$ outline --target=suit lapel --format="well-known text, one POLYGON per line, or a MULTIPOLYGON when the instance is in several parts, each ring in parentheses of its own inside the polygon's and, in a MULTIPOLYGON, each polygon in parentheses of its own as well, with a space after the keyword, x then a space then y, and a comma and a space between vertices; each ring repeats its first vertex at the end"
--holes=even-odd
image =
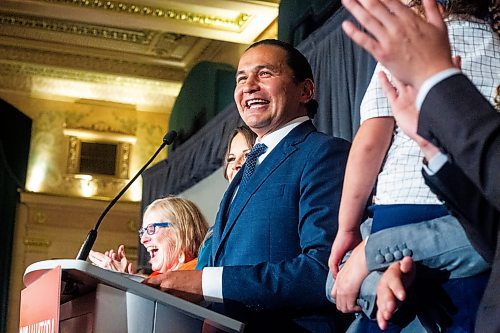
POLYGON ((240 188, 232 203, 230 202, 237 184, 241 181, 242 172, 238 173, 224 197, 223 202, 217 216, 217 222, 226 220, 226 223, 219 223, 220 231, 220 238, 214 238, 214 245, 213 252, 215 261, 220 253, 221 248, 249 200, 268 178, 292 153, 298 149, 297 144, 303 141, 308 134, 316 129, 309 120, 298 126, 287 135, 273 150, 257 168, 255 172, 244 189, 240 188), (231 195, 228 197, 229 191, 231 195))
MULTIPOLYGON (((238 172, 235 176, 233 180, 229 185, 221 201, 219 209, 217 213, 216 218, 214 225, 213 236, 213 245, 220 244, 221 237, 225 227, 227 219, 227 215, 229 210, 231 206, 231 201, 233 197, 234 193, 238 186, 241 180, 243 172, 238 172)), ((216 246, 212 246, 212 256, 215 257, 216 250, 216 246)))

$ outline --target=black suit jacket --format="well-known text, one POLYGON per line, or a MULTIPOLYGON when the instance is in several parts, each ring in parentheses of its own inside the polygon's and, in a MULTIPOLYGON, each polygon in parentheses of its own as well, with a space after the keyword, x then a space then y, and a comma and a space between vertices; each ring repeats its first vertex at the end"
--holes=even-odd
POLYGON ((437 182, 429 186, 434 189, 441 187, 441 195, 458 215, 462 215, 461 221, 471 241, 485 258, 491 260, 492 249, 495 247, 491 276, 479 309, 476 324, 476 332, 500 332, 500 265, 500 249, 498 242, 500 223, 498 216, 500 208, 500 116, 491 105, 465 76, 460 74, 445 79, 432 88, 426 96, 420 112, 418 134, 424 137, 449 155, 453 163, 460 168, 462 175, 445 175, 446 170, 435 176, 437 182), (485 222, 485 218, 492 219, 485 222), (470 181, 468 186, 463 185, 470 181))
POLYGON ((497 243, 497 233, 500 220, 500 213, 482 194, 463 172, 463 171, 454 164, 447 162, 437 173, 431 176, 427 172, 422 171, 423 177, 427 186, 442 200, 445 202, 448 209, 460 222, 464 228, 469 239, 477 251, 488 262, 492 264, 497 243))
POLYGON ((471 242, 486 261, 493 263, 491 275, 478 311, 476 326, 476 332, 500 332, 500 321, 498 317, 498 312, 500 308, 500 248, 497 241, 500 236, 500 213, 482 194, 461 170, 455 164, 447 163, 434 175, 430 176, 423 170, 423 175, 426 183, 441 200, 445 201, 448 208, 457 218, 464 228, 471 242))
POLYGON ((430 141, 444 151, 449 154, 453 163, 457 164, 462 170, 492 204, 500 211, 500 115, 465 76, 461 74, 445 79, 432 88, 425 99, 420 112, 418 134, 430 141))

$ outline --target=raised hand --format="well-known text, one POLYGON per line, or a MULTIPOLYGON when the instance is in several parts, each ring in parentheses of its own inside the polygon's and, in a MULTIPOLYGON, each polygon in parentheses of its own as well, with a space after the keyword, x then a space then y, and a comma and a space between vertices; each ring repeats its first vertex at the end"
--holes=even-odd
POLYGON ((368 32, 362 31, 351 22, 345 21, 342 26, 345 32, 350 38, 369 52, 395 76, 404 83, 419 89, 424 81, 440 71, 453 67, 446 25, 443 21, 435 0, 423 0, 427 22, 417 14, 398 0, 342 0, 343 5, 347 8, 368 32))
POLYGON ((398 126, 412 139, 418 144, 426 159, 429 160, 439 152, 438 148, 424 138, 417 134, 418 120, 419 113, 416 104, 416 89, 403 83, 396 79, 393 80, 394 86, 389 81, 384 71, 379 73, 379 78, 381 82, 382 88, 388 99, 398 126))

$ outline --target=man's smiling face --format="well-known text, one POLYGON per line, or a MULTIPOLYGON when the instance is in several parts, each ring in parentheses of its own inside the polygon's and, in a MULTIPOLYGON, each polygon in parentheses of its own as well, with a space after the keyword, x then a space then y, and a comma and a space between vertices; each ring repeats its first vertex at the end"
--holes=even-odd
POLYGON ((236 76, 236 85, 234 96, 240 115, 245 123, 260 137, 276 130, 295 118, 306 114, 305 104, 303 94, 304 83, 295 83, 291 68, 287 64, 286 51, 274 45, 259 45, 246 51, 241 57, 236 76))

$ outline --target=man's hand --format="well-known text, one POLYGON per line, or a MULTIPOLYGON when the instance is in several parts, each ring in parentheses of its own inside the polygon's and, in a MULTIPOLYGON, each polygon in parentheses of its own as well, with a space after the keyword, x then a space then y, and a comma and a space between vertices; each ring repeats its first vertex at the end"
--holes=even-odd
POLYGON ((335 298, 337 309, 344 313, 359 312, 361 309, 356 302, 363 281, 369 273, 366 266, 365 248, 363 241, 352 251, 351 255, 337 275, 332 292, 332 296, 335 298))
POLYGON ((416 97, 417 93, 414 88, 401 82, 398 79, 394 78, 392 84, 389 80, 385 72, 380 71, 378 75, 384 93, 388 99, 390 105, 397 123, 398 127, 402 129, 404 133, 414 140, 418 142, 418 140, 424 140, 417 134, 418 118, 418 111, 416 105, 416 97))
POLYGON ((443 21, 435 0, 423 0, 427 22, 398 0, 342 0, 343 4, 366 29, 369 33, 361 31, 351 22, 347 21, 343 22, 343 29, 350 38, 369 52, 395 76, 403 82, 412 86, 418 90, 424 81, 440 71, 453 67, 446 25, 443 21))
POLYGON ((398 126, 407 135, 417 143, 427 160, 429 160, 440 152, 438 148, 424 138, 417 134, 417 130, 419 113, 416 106, 416 97, 417 93, 415 88, 405 84, 394 78, 393 83, 389 82, 387 75, 383 72, 379 72, 378 75, 383 90, 388 99, 398 126))
POLYGON ((168 272, 154 276, 143 281, 143 283, 178 297, 194 303, 198 303, 204 300, 202 288, 202 270, 188 270, 184 271, 180 271, 168 272))
POLYGON ((339 230, 332 245, 331 251, 328 264, 331 272, 332 271, 334 277, 336 278, 339 271, 339 266, 343 257, 344 257, 347 252, 351 250, 357 245, 361 242, 361 237, 358 229, 354 231, 343 231, 339 230))
POLYGON ((387 323, 391 318, 397 308, 398 303, 404 301, 406 298, 406 289, 413 283, 415 276, 415 266, 411 257, 405 257, 400 261, 392 264, 383 274, 377 288, 377 320, 379 327, 383 330, 387 328, 387 323))

